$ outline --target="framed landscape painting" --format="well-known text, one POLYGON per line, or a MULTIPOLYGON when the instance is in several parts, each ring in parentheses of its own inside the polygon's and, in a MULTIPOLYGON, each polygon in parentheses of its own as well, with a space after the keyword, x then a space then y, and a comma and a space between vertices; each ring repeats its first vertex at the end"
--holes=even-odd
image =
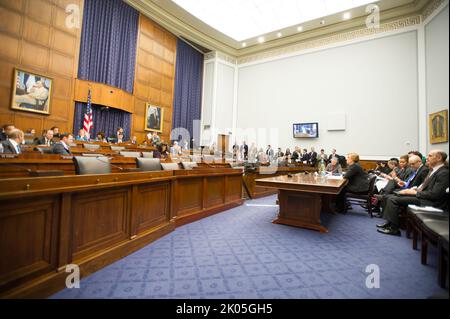
POLYGON ((11 109, 44 114, 50 114, 50 100, 53 81, 51 78, 19 69, 15 69, 12 96, 12 100, 11 109))
POLYGON ((448 110, 445 110, 429 114, 429 125, 430 143, 432 144, 443 143, 448 142, 448 110))
POLYGON ((146 121, 145 126, 145 130, 150 131, 162 132, 163 116, 163 108, 159 106, 155 106, 148 103, 146 105, 146 112, 145 119, 146 121))

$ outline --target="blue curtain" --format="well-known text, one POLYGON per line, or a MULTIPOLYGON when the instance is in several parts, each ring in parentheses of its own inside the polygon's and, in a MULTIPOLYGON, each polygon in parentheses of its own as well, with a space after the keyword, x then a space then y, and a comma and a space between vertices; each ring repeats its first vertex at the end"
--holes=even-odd
MULTIPOLYGON (((122 127, 124 130, 124 140, 130 140, 131 122, 131 113, 112 108, 108 108, 100 105, 91 104, 92 110, 93 124, 94 122, 93 132, 91 132, 91 138, 95 138, 98 132, 104 132, 106 137, 111 137, 116 135, 118 127, 122 127)), ((74 128, 75 137, 78 133, 79 129, 83 128, 83 122, 86 111, 87 105, 86 103, 77 102, 75 105, 74 128)))
MULTIPOLYGON (((188 130, 192 139, 194 137, 193 126, 193 120, 200 120, 201 110, 202 82, 203 72, 203 66, 204 56, 199 52, 178 38, 177 46, 174 95, 173 114, 173 129, 180 128, 184 128, 188 130)), ((175 139, 178 139, 179 133, 174 132, 175 139)))
POLYGON ((131 93, 133 92, 134 73, 135 67, 138 26, 139 12, 126 4, 121 0, 84 0, 84 7, 82 31, 79 62, 78 78, 84 80, 89 80, 107 84, 124 90, 131 93))

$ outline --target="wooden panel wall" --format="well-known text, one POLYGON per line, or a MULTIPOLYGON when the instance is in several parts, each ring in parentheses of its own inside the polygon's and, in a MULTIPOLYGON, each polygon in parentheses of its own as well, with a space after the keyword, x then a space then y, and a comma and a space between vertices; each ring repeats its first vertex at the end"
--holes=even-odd
POLYGON ((172 114, 174 90, 175 65, 176 55, 176 37, 156 24, 151 20, 141 14, 139 18, 139 28, 135 77, 134 88, 135 104, 133 117, 132 130, 137 137, 139 141, 143 140, 147 132, 145 130, 145 103, 150 103, 164 107, 164 115, 162 139, 168 142, 170 138, 170 132, 172 128, 172 114))
POLYGON ((240 182, 243 174, 239 169, 209 169, 145 172, 74 176, 70 176, 5 179, 0 185, 0 298, 9 297, 45 297, 65 287, 66 274, 65 265, 73 263, 79 265, 83 277, 127 255, 172 231, 178 226, 242 204, 240 182), (191 200, 189 192, 195 186, 199 190, 195 200, 191 200))
POLYGON ((0 0, 0 124, 11 123, 24 130, 35 128, 39 133, 42 129, 57 125, 64 131, 72 131, 74 108, 73 96, 74 86, 74 79, 77 73, 81 29, 74 28, 70 29, 65 25, 67 15, 65 9, 68 4, 79 4, 81 16, 83 0, 0 0), (50 115, 44 115, 12 110, 10 108, 13 77, 15 67, 53 78, 53 90, 51 98, 50 115))

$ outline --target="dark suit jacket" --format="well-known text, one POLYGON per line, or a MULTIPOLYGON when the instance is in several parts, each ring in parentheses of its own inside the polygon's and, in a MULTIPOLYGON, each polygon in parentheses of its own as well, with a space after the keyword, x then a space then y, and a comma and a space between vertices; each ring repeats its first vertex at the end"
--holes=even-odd
POLYGON ((364 192, 368 191, 369 187, 368 174, 361 167, 358 162, 350 165, 345 173, 344 178, 348 180, 348 184, 346 186, 347 191, 352 192, 364 192))
POLYGON ((54 154, 67 155, 71 155, 71 154, 70 150, 66 149, 62 143, 60 142, 56 143, 55 143, 52 148, 52 153, 54 154))
POLYGON ((13 144, 8 140, 2 142, 3 148, 3 152, 6 153, 17 154, 17 151, 13 144))
POLYGON ((430 179, 422 191, 417 192, 416 196, 420 201, 422 206, 431 206, 441 208, 445 208, 448 204, 448 195, 446 194, 446 190, 449 186, 449 170, 447 167, 443 166, 430 177, 430 179))
MULTIPOLYGON (((46 138, 43 136, 41 136, 41 137, 35 140, 35 144, 38 145, 47 145, 45 141, 46 138)), ((55 144, 53 140, 50 140, 50 145, 51 147, 54 143, 55 144)))
POLYGON ((413 180, 412 180, 408 186, 408 188, 417 187, 421 185, 425 179, 429 172, 429 168, 427 166, 423 165, 422 165, 416 173, 416 175, 413 180))
POLYGON ((310 157, 309 153, 304 153, 301 159, 301 161, 309 161, 310 157))
POLYGON ((316 163, 317 159, 317 153, 315 152, 311 152, 313 153, 309 153, 309 162, 314 165, 316 163))
POLYGON ((5 133, 4 132, 0 132, 0 143, 2 141, 6 141, 7 139, 7 137, 5 133))

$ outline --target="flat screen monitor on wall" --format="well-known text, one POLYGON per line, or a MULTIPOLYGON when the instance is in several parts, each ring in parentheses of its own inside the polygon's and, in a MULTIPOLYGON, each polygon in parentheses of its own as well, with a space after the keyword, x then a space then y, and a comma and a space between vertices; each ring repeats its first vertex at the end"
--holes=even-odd
POLYGON ((318 123, 316 122, 314 123, 301 123, 293 124, 293 137, 296 138, 316 138, 319 136, 318 123))

